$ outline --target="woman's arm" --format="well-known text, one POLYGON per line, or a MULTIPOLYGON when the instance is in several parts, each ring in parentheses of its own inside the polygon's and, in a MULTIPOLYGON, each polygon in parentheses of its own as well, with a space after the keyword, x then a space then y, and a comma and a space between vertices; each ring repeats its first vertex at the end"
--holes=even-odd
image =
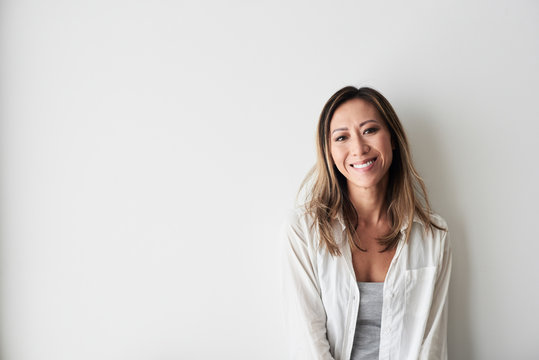
POLYGON ((284 298, 287 322, 289 351, 290 358, 296 360, 333 360, 326 334, 326 313, 321 298, 313 249, 309 247, 309 240, 310 232, 308 226, 295 215, 290 220, 284 229, 284 298))
POLYGON ((447 359, 447 333, 448 311, 448 293, 452 261, 452 257, 451 246, 448 232, 447 231, 442 239, 443 243, 443 251, 441 251, 439 266, 430 313, 427 321, 424 339, 420 354, 419 359, 429 359, 427 360, 438 359, 443 360, 447 359))

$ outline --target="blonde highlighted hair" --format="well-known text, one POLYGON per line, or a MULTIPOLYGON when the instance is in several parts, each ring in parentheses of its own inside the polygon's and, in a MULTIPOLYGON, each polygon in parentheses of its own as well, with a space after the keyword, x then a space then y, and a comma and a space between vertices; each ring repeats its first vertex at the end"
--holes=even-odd
POLYGON ((424 183, 413 165, 407 139, 401 123, 392 106, 384 96, 374 89, 367 87, 358 88, 347 86, 338 91, 326 102, 319 119, 316 138, 317 150, 317 163, 307 175, 301 186, 307 192, 306 210, 314 219, 313 226, 317 226, 320 236, 320 245, 325 246, 332 255, 339 256, 341 252, 333 236, 332 223, 341 216, 349 243, 359 248, 359 244, 355 241, 358 218, 357 212, 349 198, 346 179, 339 171, 333 161, 330 150, 330 123, 336 109, 344 103, 352 99, 361 99, 373 105, 381 116, 390 131, 392 141, 395 145, 392 162, 389 171, 386 199, 387 203, 387 214, 390 224, 390 230, 377 240, 386 252, 395 247, 401 237, 401 229, 406 225, 405 239, 409 238, 414 217, 418 217, 424 225, 425 232, 434 228, 443 229, 431 220, 431 211, 424 183))

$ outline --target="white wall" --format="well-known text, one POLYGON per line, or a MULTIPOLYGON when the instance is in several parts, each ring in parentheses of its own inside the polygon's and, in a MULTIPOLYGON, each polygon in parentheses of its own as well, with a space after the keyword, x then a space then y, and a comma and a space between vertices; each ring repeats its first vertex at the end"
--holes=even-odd
POLYGON ((433 207, 449 221, 454 245, 454 265, 450 301, 450 359, 538 359, 537 325, 539 318, 539 236, 537 231, 539 170, 537 159, 539 72, 539 4, 534 1, 383 1, 121 1, 4 0, 0 6, 0 115, 1 217, 0 260, 1 358, 6 360, 280 359, 284 356, 277 260, 280 224, 293 201, 299 183, 314 161, 314 127, 325 100, 343 85, 370 85, 382 91, 393 103, 411 138, 416 163, 429 186, 433 207))

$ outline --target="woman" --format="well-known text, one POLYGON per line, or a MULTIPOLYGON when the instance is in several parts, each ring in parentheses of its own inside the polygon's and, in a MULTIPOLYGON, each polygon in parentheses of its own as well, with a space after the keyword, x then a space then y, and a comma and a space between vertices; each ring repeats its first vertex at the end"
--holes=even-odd
POLYGON ((430 210, 425 187, 412 163, 410 151, 402 125, 389 102, 378 92, 370 88, 345 87, 331 97, 322 110, 317 131, 317 163, 304 182, 308 195, 306 204, 295 211, 285 228, 285 294, 291 355, 291 359, 337 359, 447 359, 447 299, 451 265, 451 250, 445 221, 430 210))

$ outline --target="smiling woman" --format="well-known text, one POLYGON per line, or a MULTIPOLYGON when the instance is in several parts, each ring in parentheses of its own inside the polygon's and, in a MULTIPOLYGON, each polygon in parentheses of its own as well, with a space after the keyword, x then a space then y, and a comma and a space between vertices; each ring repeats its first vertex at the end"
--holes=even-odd
MULTIPOLYGON (((347 179, 349 193, 364 191, 366 189, 375 189, 378 193, 387 187, 388 170, 392 162, 393 147, 389 130, 373 105, 366 101, 358 98, 354 98, 344 103, 336 110, 330 123, 330 131, 332 138, 330 142, 330 150, 333 162, 341 174, 347 179)), ((351 194, 352 199, 358 197, 351 194)))
POLYGON ((390 103, 378 92, 370 88, 345 87, 331 97, 322 110, 317 131, 318 161, 302 186, 313 180, 306 203, 296 210, 285 228, 285 286, 290 334, 291 359, 443 359, 447 358, 446 332, 447 324, 447 296, 451 265, 451 251, 445 221, 431 211, 424 184, 412 163, 408 143, 402 126, 390 103))

